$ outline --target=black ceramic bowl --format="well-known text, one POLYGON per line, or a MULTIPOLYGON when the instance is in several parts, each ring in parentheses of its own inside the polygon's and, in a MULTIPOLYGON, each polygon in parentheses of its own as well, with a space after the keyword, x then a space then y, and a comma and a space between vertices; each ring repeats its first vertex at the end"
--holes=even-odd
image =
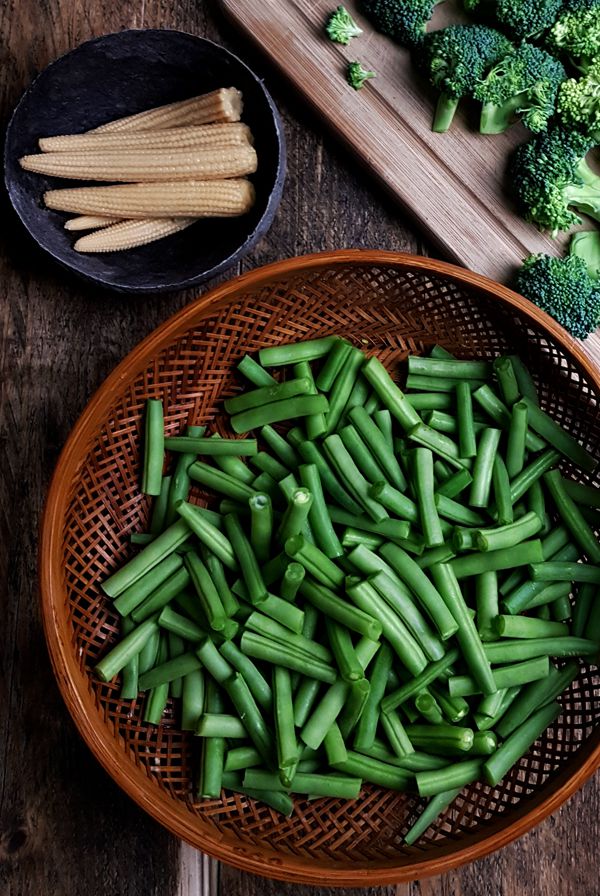
POLYGON ((212 42, 187 33, 165 30, 129 30, 88 41, 49 65, 30 86, 16 108, 7 131, 5 150, 5 181, 13 205, 33 239, 59 263, 87 279, 112 289, 133 292, 156 292, 187 288, 227 269, 249 252, 270 227, 281 197, 285 172, 285 146, 280 117, 262 81, 236 56, 212 42), (37 141, 40 136, 82 132, 113 119, 219 88, 235 86, 244 93, 243 120, 253 129, 259 165, 253 178, 257 199, 253 211, 239 218, 201 220, 185 231, 148 245, 127 251, 93 255, 73 251, 74 235, 63 229, 67 214, 45 209, 42 198, 45 190, 82 184, 23 171, 17 161, 22 155, 38 151, 37 141))

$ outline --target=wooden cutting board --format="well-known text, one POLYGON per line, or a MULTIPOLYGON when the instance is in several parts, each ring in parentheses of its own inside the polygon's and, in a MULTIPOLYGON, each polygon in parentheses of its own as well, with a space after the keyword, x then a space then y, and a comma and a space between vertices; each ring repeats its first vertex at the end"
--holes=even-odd
MULTIPOLYGON (((331 0, 219 0, 229 17, 266 53, 329 126, 405 208, 409 210, 447 258, 501 282, 507 282, 526 255, 537 252, 560 254, 567 238, 552 239, 517 217, 505 192, 506 161, 512 149, 528 135, 519 124, 503 135, 485 136, 478 133, 478 108, 464 102, 448 134, 435 134, 430 130, 435 96, 415 69, 408 52, 373 30, 352 0, 344 4, 365 32, 346 47, 324 39, 323 26, 336 3, 331 0), (356 59, 378 75, 356 92, 345 81, 346 62, 356 59)), ((461 17, 449 2, 437 6, 433 24, 437 28, 461 17)), ((596 334, 583 343, 587 355, 600 364, 600 335, 596 334)))

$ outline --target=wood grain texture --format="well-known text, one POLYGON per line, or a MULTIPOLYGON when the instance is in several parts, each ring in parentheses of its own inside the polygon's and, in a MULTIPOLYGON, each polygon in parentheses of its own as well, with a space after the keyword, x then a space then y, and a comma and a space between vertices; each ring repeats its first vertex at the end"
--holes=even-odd
MULTIPOLYGON (((41 629, 36 592, 37 526, 48 479, 67 434, 90 396, 120 359, 147 333, 190 300, 191 294, 129 299, 106 293, 71 279, 35 250, 2 198, 0 205, 0 457, 0 614, 3 624, 0 678, 0 892, 5 896, 152 896, 205 896, 200 886, 204 864, 186 851, 180 868, 179 844, 129 801, 101 770, 80 741, 52 678, 41 629)), ((367 175, 349 159, 264 62, 203 0, 139 0, 127 6, 99 0, 91 4, 76 0, 8 0, 0 5, 0 121, 3 125, 29 80, 57 55, 91 37, 126 27, 174 27, 204 35, 229 46, 265 77, 285 118, 290 170, 283 203, 271 232, 244 264, 244 269, 293 254, 345 246, 369 246, 410 251, 425 251, 407 219, 367 175)), ((536 831, 492 857, 440 879, 394 888, 336 891, 289 887, 222 867, 219 896, 360 896, 575 896, 599 895, 597 845, 600 832, 600 787, 594 780, 536 831)))
MULTIPOLYGON (((567 242, 564 234, 555 241, 518 217, 505 194, 506 164, 511 150, 526 138, 527 132, 520 124, 500 135, 488 136, 478 133, 478 107, 463 102, 448 134, 436 134, 431 131, 434 95, 416 71, 408 52, 374 30, 361 14, 357 0, 345 4, 365 32, 346 47, 323 38, 323 27, 333 6, 329 0, 244 0, 219 0, 229 17, 263 50, 318 113, 322 119, 397 200, 411 213, 445 257, 501 282, 507 282, 528 253, 558 254, 567 242), (352 90, 344 79, 347 62, 358 58, 378 75, 359 92, 352 90)), ((447 2, 436 8, 434 28, 461 18, 455 3, 447 2)), ((586 353, 600 364, 600 336, 596 334, 584 342, 586 353)))

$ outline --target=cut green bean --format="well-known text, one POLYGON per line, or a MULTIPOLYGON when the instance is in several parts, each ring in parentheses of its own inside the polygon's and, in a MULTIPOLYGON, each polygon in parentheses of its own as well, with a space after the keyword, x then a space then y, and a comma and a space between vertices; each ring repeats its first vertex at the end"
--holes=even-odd
POLYGON ((410 753, 414 752, 414 748, 398 715, 394 710, 390 713, 383 712, 380 717, 382 727, 394 754, 399 757, 404 757, 410 753))
POLYGON ((382 403, 399 423, 403 430, 407 432, 420 423, 420 417, 411 404, 410 400, 393 381, 385 368, 377 358, 371 357, 363 366, 362 373, 376 392, 382 403))
POLYGON ((267 598, 267 589, 256 557, 249 541, 245 534, 237 516, 228 513, 224 518, 225 529, 230 541, 231 547, 239 565, 243 580, 247 588, 250 602, 255 605, 267 598))
POLYGON ((248 735, 268 767, 272 764, 273 745, 271 735, 260 712, 259 708, 246 682, 240 673, 236 672, 222 683, 239 716, 242 721, 248 735))
POLYGON ((552 467, 556 464, 560 457, 559 452, 552 448, 550 448, 540 454, 511 481, 511 500, 514 506, 522 496, 530 489, 531 485, 552 467))
POLYGON ((495 359, 493 366, 499 385, 503 400, 508 406, 512 406, 519 400, 521 393, 510 356, 502 356, 495 359))
POLYGON ((224 772, 233 772, 260 765, 262 761, 261 757, 255 747, 248 745, 243 745, 228 749, 225 761, 224 768, 224 772))
POLYGON ((264 348, 259 351, 259 363, 264 367, 291 365, 303 361, 311 361, 316 360, 328 354, 339 339, 336 335, 310 340, 264 348))
POLYGON ((296 562, 301 563, 310 574, 322 584, 330 588, 340 587, 344 580, 344 573, 339 567, 314 545, 310 544, 302 535, 295 535, 285 540, 285 553, 296 562))
POLYGON ((267 371, 249 355, 245 355, 237 366, 238 370, 251 382, 255 385, 261 387, 273 385, 277 382, 268 371, 267 371))
POLYGON ((116 598, 132 585, 136 584, 140 579, 156 567, 160 562, 164 560, 186 541, 193 532, 184 520, 180 520, 159 535, 146 547, 106 580, 101 586, 103 591, 110 597, 116 598))
POLYGON ((236 457, 256 455, 258 450, 256 439, 236 439, 192 437, 184 436, 165 438, 164 445, 165 449, 179 453, 212 456, 231 456, 236 457))
POLYGON ((515 355, 508 355, 510 359, 518 386, 521 397, 527 397, 536 404, 539 404, 537 389, 530 372, 519 356, 515 355))
POLYGON ((597 463, 596 459, 565 430, 534 402, 529 397, 523 397, 522 402, 526 405, 528 412, 528 425, 547 443, 576 465, 587 472, 592 472, 596 469, 597 463))
POLYGON ((414 845, 429 828, 449 807, 463 789, 462 786, 439 792, 431 798, 416 820, 411 826, 404 837, 404 843, 409 846, 414 845))
MULTIPOLYGON (((409 390, 431 392, 454 392, 456 386, 461 380, 455 377, 448 377, 446 378, 421 374, 408 373, 406 380, 406 389, 409 390)), ((472 390, 476 389, 483 384, 482 380, 470 380, 469 384, 472 390)), ((408 398, 413 399, 411 394, 408 398)))
POLYGON ((475 756, 488 756, 494 754, 498 746, 498 742, 496 734, 491 731, 478 731, 474 733, 473 745, 468 754, 475 756))
POLYGON ((420 445, 429 449, 442 458, 454 467, 459 469, 470 467, 472 460, 460 458, 457 444, 446 435, 435 430, 421 422, 411 429, 408 433, 408 438, 420 445))
POLYGON ((280 592, 282 599, 290 602, 294 601, 299 588, 305 576, 305 569, 300 563, 292 562, 287 566, 280 587, 280 592))
POLYGON ((304 537, 300 535, 308 519, 310 509, 313 502, 313 497, 310 491, 305 488, 296 488, 292 492, 278 532, 278 538, 281 544, 287 543, 285 542, 294 536, 304 537))
POLYGON ((152 631, 149 637, 142 648, 139 652, 138 668, 139 676, 153 668, 156 664, 159 650, 162 638, 162 634, 158 626, 152 631))
POLYGON ((326 432, 330 434, 336 431, 341 419, 364 361, 364 354, 358 349, 351 347, 329 391, 329 411, 326 417, 327 428, 326 432))
POLYGON ((435 505, 440 516, 446 519, 463 526, 477 526, 483 524, 483 518, 480 513, 441 494, 435 494, 435 505))
POLYGON ((440 485, 436 489, 436 494, 451 499, 455 498, 467 488, 472 482, 472 476, 470 472, 463 468, 453 474, 440 485))
POLYGON ((147 399, 146 404, 144 445, 143 456, 142 492, 147 495, 159 496, 161 491, 164 460, 164 425, 162 400, 156 399, 147 399))
POLYGON ((562 623, 542 620, 530 617, 503 615, 498 615, 495 620, 494 624, 497 634, 502 637, 513 638, 528 638, 561 637, 569 634, 569 627, 562 623))
POLYGON ((338 434, 328 435, 324 442, 325 451, 336 473, 347 489, 375 522, 380 522, 389 516, 385 508, 371 497, 369 493, 370 484, 357 467, 338 434))
POLYGON ((352 751, 348 751, 346 761, 336 763, 335 768, 348 774, 354 774, 365 780, 382 787, 403 792, 408 792, 414 779, 411 773, 395 765, 352 751))
POLYGON ((271 499, 268 494, 258 493, 248 500, 251 518, 250 540, 251 546, 258 561, 263 562, 269 558, 273 523, 273 515, 271 499))
MULTIPOLYGON (((123 668, 120 695, 121 699, 126 700, 132 700, 137 697, 139 688, 138 682, 139 672, 139 653, 135 653, 123 668)), ((133 631, 135 627, 135 622, 129 617, 124 617, 121 622, 121 631, 122 637, 125 637, 133 631)))
POLYGON ((217 556, 228 569, 237 570, 237 561, 231 543, 227 537, 209 521, 199 508, 186 502, 181 502, 176 505, 176 510, 181 518, 180 522, 185 524, 189 532, 193 532, 200 541, 204 545, 217 556))
POLYGON ((570 479, 563 479, 563 487, 569 497, 577 504, 581 504, 588 507, 600 508, 600 488, 576 482, 570 479))
POLYGON ((315 442, 303 441, 298 444, 298 450, 306 464, 314 464, 317 468, 324 488, 334 500, 336 504, 346 512, 355 515, 361 513, 361 506, 346 490, 339 482, 330 465, 319 447, 315 442))
POLYGON ((399 489, 405 489, 407 483, 393 451, 382 432, 367 413, 364 407, 356 406, 349 412, 349 417, 369 449, 382 472, 392 485, 399 489))
MULTIPOLYGON (((431 724, 443 724, 444 720, 440 706, 433 696, 427 692, 423 692, 415 697, 415 708, 424 719, 431 724)), ((383 726, 385 731, 385 723, 383 726)))
POLYGON ((451 648, 441 659, 431 664, 419 675, 385 697, 381 704, 381 709, 389 713, 416 695, 438 678, 445 675, 459 658, 459 652, 457 648, 451 648))
MULTIPOLYGON (((224 407, 228 414, 235 415, 278 401, 286 401, 300 395, 310 394, 310 380, 304 376, 279 383, 273 384, 242 393, 224 401, 224 407)), ((256 445, 254 440, 248 440, 251 444, 253 441, 255 450, 251 453, 256 454, 256 445)))
POLYGON ((326 618, 325 621, 327 634, 330 647, 341 676, 345 681, 352 682, 357 680, 363 677, 363 671, 355 652, 351 637, 347 629, 332 620, 326 618))
POLYGON ((333 505, 328 505, 328 511, 333 522, 342 525, 348 526, 359 529, 366 532, 380 536, 392 541, 402 541, 406 539, 410 532, 410 524, 403 520, 389 519, 376 523, 362 515, 355 516, 333 505))
MULTIPOLYGON (((492 388, 489 385, 485 384, 473 392, 473 397, 481 407, 497 425, 506 430, 510 430, 511 420, 511 412, 506 406, 498 397, 492 388)), ((527 448, 532 451, 542 451, 546 446, 546 442, 528 428, 525 437, 525 443, 527 448)))
POLYGON ((374 742, 380 713, 380 704, 385 692, 389 672, 392 666, 393 655, 389 647, 385 642, 381 647, 376 656, 370 678, 370 691, 357 728, 354 741, 354 746, 359 751, 372 746, 374 742))
POLYGON ((470 386, 468 382, 464 381, 457 384, 455 388, 456 394, 457 419, 459 443, 459 451, 461 457, 475 457, 477 452, 473 414, 472 395, 470 386))
POLYGON ((470 492, 469 505, 477 507, 487 507, 492 479, 493 466, 501 434, 500 429, 488 428, 481 433, 473 470, 473 481, 470 492))
POLYGON ((168 501, 172 478, 171 476, 162 476, 160 493, 155 499, 153 506, 149 529, 149 533, 155 536, 164 530, 168 501))
POLYGON ((140 690, 145 690, 152 689, 160 685, 168 684, 201 668, 201 663, 195 653, 189 652, 185 652, 177 656, 167 660, 141 675, 139 681, 140 690))
POLYGON ((219 632, 225 627, 226 612, 207 568, 198 555, 193 552, 189 552, 185 555, 184 563, 190 575, 192 583, 200 602, 203 611, 212 629, 219 632))
POLYGON ((485 572, 477 576, 475 585, 476 605, 476 622, 480 640, 485 641, 494 640, 496 636, 493 625, 495 619, 499 614, 499 603, 497 574, 494 570, 485 572))
MULTIPOLYGON (((193 453, 188 454, 180 454, 177 458, 177 460, 172 478, 167 501, 167 508, 165 516, 165 526, 171 526, 178 518, 175 506, 179 500, 187 500, 189 493, 191 482, 188 472, 189 467, 195 462, 197 456, 193 453)), ((188 426, 186 430, 186 436, 193 438, 197 438, 203 436, 206 430, 206 426, 188 426)))
POLYGON ((333 766, 346 761, 348 755, 344 739, 337 724, 333 724, 326 734, 323 743, 326 752, 328 763, 333 766))
POLYGON ((262 451, 257 453, 254 457, 251 457, 249 463, 263 474, 267 474, 273 479, 278 482, 288 476, 290 472, 287 467, 278 460, 267 453, 262 451))
POLYGON ((338 678, 325 693, 314 709, 308 720, 301 729, 300 735, 304 743, 315 750, 320 747, 328 731, 337 719, 347 699, 350 687, 349 683, 338 678))
POLYGON ((313 708, 321 687, 321 682, 313 678, 304 678, 301 682, 295 694, 293 707, 294 713, 294 722, 297 728, 301 728, 306 722, 313 708))
POLYGON ((120 592, 119 596, 114 602, 113 607, 123 616, 127 616, 137 607, 144 602, 146 598, 181 569, 183 564, 181 558, 176 553, 171 553, 128 587, 120 592))
POLYGON ((235 433, 242 433, 285 420, 299 418, 328 412, 329 404, 326 397, 322 394, 316 395, 305 394, 278 401, 274 401, 236 414, 230 418, 230 424, 235 433))
POLYGON ((188 673, 183 677, 182 694, 181 727, 183 731, 195 731, 196 729, 198 720, 203 711, 205 699, 205 681, 203 669, 199 668, 188 673))
MULTIPOLYGON (((156 725, 160 725, 163 713, 166 707, 169 694, 169 683, 163 683, 156 686, 149 691, 144 706, 143 721, 148 724, 156 725)), ((165 639, 161 639, 158 655, 158 661, 159 665, 165 661, 168 655, 168 652, 165 639)))
POLYGON ((476 536, 476 542, 479 549, 484 552, 493 551, 514 547, 538 533, 542 527, 542 519, 534 512, 529 512, 516 521, 506 525, 498 526, 493 529, 479 529, 476 536))
POLYGON ((267 712, 271 712, 272 704, 272 694, 271 687, 255 664, 231 641, 225 641, 219 648, 220 653, 234 669, 242 675, 258 705, 267 712))
POLYGON ((504 740, 510 735, 536 711, 541 707, 555 700, 572 682, 577 676, 579 669, 578 664, 572 661, 559 668, 551 666, 549 675, 544 679, 533 682, 521 691, 520 699, 513 704, 511 708, 497 724, 497 732, 504 740))
POLYGON ((598 646, 595 642, 585 639, 568 636, 569 637, 503 640, 484 644, 484 649, 488 658, 491 663, 510 663, 542 656, 561 658, 590 656, 598 653, 598 646))
POLYGON ((156 617, 152 617, 134 628, 101 659, 94 667, 95 674, 102 681, 107 682, 112 680, 117 673, 121 671, 134 656, 138 655, 152 634, 158 630, 156 617))
POLYGON ((486 781, 490 786, 496 786, 510 769, 530 748, 546 729, 550 725, 557 719, 561 711, 560 704, 552 702, 538 710, 534 713, 515 730, 483 765, 483 774, 486 781))
POLYGON ((574 605, 573 615, 572 634, 577 637, 583 637, 591 609, 596 599, 598 592, 598 587, 590 583, 585 583, 579 588, 574 605))
POLYGON ((313 464, 301 464, 298 469, 302 485, 309 491, 312 497, 312 502, 310 506, 308 519, 318 548, 330 559, 344 555, 343 548, 333 526, 326 504, 318 468, 313 464))
POLYGON ((506 455, 506 465, 509 478, 512 479, 518 475, 523 469, 524 465, 526 448, 526 437, 528 429, 528 409, 526 403, 519 401, 514 404, 512 408, 508 434, 508 439, 506 455))
POLYGON ((600 543, 573 500, 568 495, 564 487, 562 477, 558 470, 552 470, 544 474, 544 482, 554 501, 557 510, 564 524, 571 534, 574 540, 581 548, 591 562, 600 564, 600 543))
POLYGON ((444 537, 440 523, 435 498, 434 490, 435 486, 433 470, 433 454, 428 448, 419 447, 415 449, 413 460, 413 485, 415 492, 420 524, 425 538, 426 547, 435 547, 444 543, 444 537))
POLYGON ((369 495, 375 500, 391 511, 407 521, 417 523, 419 520, 419 511, 415 502, 392 486, 386 482, 379 480, 371 485, 369 489, 369 495))
POLYGON ((289 670, 283 667, 274 667, 272 684, 274 699, 274 715, 278 768, 282 770, 289 769, 298 762, 299 750, 294 727, 293 708, 291 681, 289 670))
POLYGON ((339 726, 344 740, 348 740, 359 721, 369 696, 370 690, 370 685, 367 679, 362 678, 351 683, 347 699, 338 720, 339 726))
POLYGON ((393 423, 392 416, 388 409, 381 409, 375 411, 373 415, 373 421, 383 436, 390 450, 394 451, 393 423))
POLYGON ((327 616, 350 629, 374 641, 378 640, 382 632, 382 625, 378 620, 342 599, 327 587, 309 580, 305 579, 300 587, 299 592, 307 601, 327 616))
POLYGON ((334 667, 315 658, 310 659, 307 655, 290 644, 285 644, 257 634, 251 631, 245 631, 242 636, 241 643, 241 649, 248 656, 276 665, 280 665, 303 674, 311 678, 331 684, 338 678, 334 667))
POLYGON ((352 350, 351 344, 344 339, 337 339, 333 345, 327 356, 319 374, 316 380, 316 384, 319 390, 325 392, 330 390, 336 378, 342 369, 352 350))
MULTIPOLYGON (((540 656, 522 662, 504 666, 493 671, 492 675, 497 689, 503 689, 526 683, 547 677, 549 670, 549 661, 547 656, 540 656)), ((448 685, 451 696, 460 696, 465 697, 480 693, 479 685, 472 677, 465 675, 458 675, 448 678, 448 685)))
POLYGON ((455 763, 443 769, 437 770, 418 772, 415 777, 419 794, 424 797, 432 797, 441 793, 445 794, 449 791, 454 791, 476 781, 481 773, 482 763, 479 759, 471 759, 463 762, 455 763))
POLYGON ((444 380, 450 378, 465 380, 487 379, 491 375, 492 365, 486 361, 450 359, 446 358, 426 357, 415 355, 409 355, 408 362, 408 370, 410 374, 438 377, 444 380))
POLYGON ((509 548, 483 553, 466 554, 451 561, 450 565, 458 579, 481 574, 487 571, 497 571, 527 565, 531 563, 541 563, 542 553, 542 548, 540 540, 532 540, 521 543, 517 550, 509 548))
POLYGON ((298 465, 299 459, 293 447, 287 442, 285 438, 281 435, 270 425, 266 425, 260 429, 260 434, 270 449, 289 470, 295 469, 298 465))
POLYGON ((472 747, 474 734, 473 729, 466 727, 444 724, 435 725, 423 724, 411 724, 406 727, 406 733, 414 746, 445 755, 468 752, 472 747))
POLYGON ((436 392, 423 392, 410 395, 410 400, 412 405, 416 411, 439 410, 450 410, 453 406, 453 397, 450 393, 436 392))
POLYGON ((196 735, 203 737, 221 737, 235 739, 245 739, 247 735, 245 727, 238 717, 231 715, 215 713, 203 713, 199 718, 196 735))
POLYGON ((439 638, 435 635, 430 626, 416 605, 408 588, 384 569, 373 571, 369 578, 370 582, 385 601, 389 605, 408 628, 428 658, 435 661, 441 658, 445 654, 445 649, 439 638))
POLYGON ((589 582, 600 586, 600 566, 574 562, 557 562, 553 560, 531 564, 528 568, 529 573, 533 581, 552 581, 589 582))

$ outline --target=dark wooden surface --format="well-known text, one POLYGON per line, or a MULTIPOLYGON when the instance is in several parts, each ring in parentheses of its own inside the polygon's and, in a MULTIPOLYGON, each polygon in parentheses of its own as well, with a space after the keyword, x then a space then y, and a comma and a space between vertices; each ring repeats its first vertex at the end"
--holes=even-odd
MULTIPOLYGON (((37 533, 46 487, 62 443, 91 395, 118 361, 144 336, 193 297, 189 294, 148 298, 122 298, 74 281, 35 251, 2 197, 0 203, 0 610, 2 636, 0 688, 0 895, 7 896, 182 896, 202 892, 206 896, 329 896, 334 891, 288 887, 223 867, 200 887, 200 878, 191 874, 188 882, 181 880, 180 844, 141 812, 106 776, 83 745, 61 702, 48 662, 37 603, 37 533)), ((427 251, 402 212, 390 204, 363 172, 321 132, 320 127, 268 67, 239 38, 208 3, 197 0, 140 0, 131 4, 76 0, 1 0, 0 5, 0 121, 3 127, 19 96, 37 72, 58 55, 93 36, 127 27, 175 27, 215 39, 236 50, 264 75, 284 116, 289 149, 289 175, 283 202, 271 232, 243 265, 244 269, 295 254, 347 246, 364 246, 413 251, 427 251)), ((360 892, 375 896, 598 896, 599 786, 593 781, 536 831, 492 857, 443 878, 371 891, 345 890, 345 896, 360 892)))

